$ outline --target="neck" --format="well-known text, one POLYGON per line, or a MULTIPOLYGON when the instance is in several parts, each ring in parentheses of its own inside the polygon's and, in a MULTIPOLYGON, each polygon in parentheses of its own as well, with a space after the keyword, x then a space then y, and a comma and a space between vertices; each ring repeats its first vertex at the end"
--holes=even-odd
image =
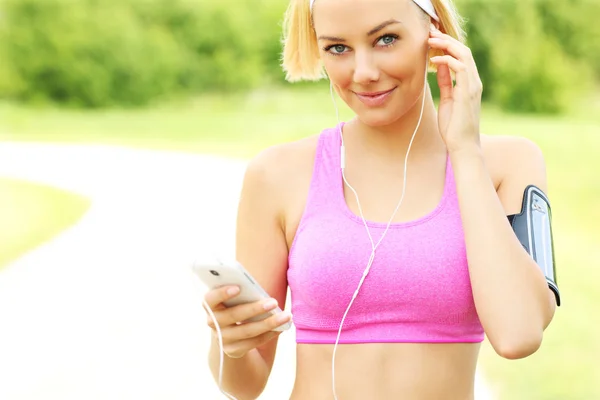
MULTIPOLYGON (((350 121, 344 129, 345 141, 349 138, 363 149, 368 152, 381 157, 403 158, 407 151, 419 120, 423 100, 422 95, 403 117, 389 125, 381 126, 370 126, 365 124, 357 118, 350 121)), ((446 149, 439 133, 437 114, 430 90, 426 90, 423 113, 420 124, 410 149, 411 157, 420 154, 429 154, 437 150, 446 149)))

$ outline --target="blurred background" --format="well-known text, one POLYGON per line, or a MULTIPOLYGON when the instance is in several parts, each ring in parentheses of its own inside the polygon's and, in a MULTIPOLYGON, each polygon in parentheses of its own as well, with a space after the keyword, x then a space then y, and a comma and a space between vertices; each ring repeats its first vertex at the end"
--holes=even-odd
MULTIPOLYGON (((25 285, 16 292, 37 296, 29 281, 40 276, 36 271, 17 281, 19 270, 35 271, 41 265, 50 280, 52 269, 68 260, 49 251, 70 231, 73 242, 64 242, 65 252, 90 251, 74 234, 96 203, 98 179, 132 178, 116 188, 104 182, 114 207, 128 205, 127 212, 139 211, 139 202, 127 199, 140 184, 139 175, 147 179, 141 202, 161 198, 132 224, 152 233, 153 244, 174 238, 167 216, 157 217, 162 206, 175 213, 187 191, 175 192, 201 181, 205 184, 193 199, 218 198, 204 179, 189 171, 210 164, 194 164, 197 158, 237 162, 231 181, 219 166, 207 167, 214 185, 230 185, 229 215, 233 212, 243 163, 270 145, 311 135, 336 122, 327 82, 288 84, 279 65, 282 17, 288 2, 277 0, 0 0, 0 245, 0 290, 25 285), (93 177, 83 168, 97 158, 93 177), (159 218, 165 225, 148 221, 146 217, 159 218), (171 177, 168 165, 180 165, 171 177)), ((553 211, 558 280, 564 302, 545 336, 543 347, 534 356, 518 361, 501 360, 486 344, 481 363, 488 384, 500 399, 600 399, 600 320, 598 283, 600 279, 600 157, 600 0, 456 0, 459 11, 465 18, 468 37, 484 86, 482 133, 525 136, 535 141, 545 153, 553 211)), ((14 326, 0 328, 0 349, 8 350, 22 331, 14 326)), ((191 211, 177 216, 194 235, 207 220, 191 211)), ((19 307, 14 297, 3 297, 2 312, 19 307)), ((136 288, 122 288, 125 298, 136 298, 136 288)), ((37 364, 42 356, 31 353, 29 360, 37 364)), ((435 76, 431 74, 430 85, 437 96, 435 76)), ((342 119, 351 118, 350 110, 342 109, 342 119)), ((77 276, 70 273, 65 277, 77 285, 77 276)), ((128 238, 119 238, 124 253, 128 238)), ((120 229, 118 224, 106 228, 110 233, 120 229)), ((47 368, 55 368, 54 361, 43 361, 47 368)), ((196 297, 195 312, 203 319, 196 297)), ((3 367, 14 375, 14 364, 3 367)), ((54 327, 57 337, 62 336, 60 326, 54 327)), ((78 301, 69 297, 63 305, 78 301)), ((185 398, 166 394, 163 398, 185 398)))

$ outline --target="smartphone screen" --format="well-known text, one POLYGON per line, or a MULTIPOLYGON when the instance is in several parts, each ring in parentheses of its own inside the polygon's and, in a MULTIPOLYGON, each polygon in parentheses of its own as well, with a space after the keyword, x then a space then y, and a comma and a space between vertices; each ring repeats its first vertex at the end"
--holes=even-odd
POLYGON ((546 277, 555 277, 554 270, 553 239, 550 225, 551 219, 551 212, 545 200, 538 194, 535 191, 531 193, 532 199, 530 211, 530 221, 531 224, 530 231, 533 237, 532 244, 533 244, 532 255, 544 273, 546 277), (534 226, 539 228, 534 230, 534 226))

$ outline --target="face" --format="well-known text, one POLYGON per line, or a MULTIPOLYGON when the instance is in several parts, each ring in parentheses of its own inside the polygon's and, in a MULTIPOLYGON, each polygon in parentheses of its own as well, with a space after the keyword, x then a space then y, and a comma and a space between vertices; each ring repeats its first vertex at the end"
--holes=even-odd
POLYGON ((313 19, 322 61, 326 71, 338 94, 356 114, 363 123, 373 126, 389 125, 400 118, 417 103, 422 93, 427 61, 427 43, 430 21, 424 17, 424 13, 410 0, 316 0, 313 10, 313 19))

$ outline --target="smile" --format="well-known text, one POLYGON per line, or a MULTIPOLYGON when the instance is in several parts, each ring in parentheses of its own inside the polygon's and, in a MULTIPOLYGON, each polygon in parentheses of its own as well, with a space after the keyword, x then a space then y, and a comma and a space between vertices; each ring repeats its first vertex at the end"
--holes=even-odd
POLYGON ((362 93, 358 93, 354 92, 361 102, 370 107, 375 107, 383 105, 393 92, 395 91, 396 87, 395 87, 390 90, 382 92, 362 93))

